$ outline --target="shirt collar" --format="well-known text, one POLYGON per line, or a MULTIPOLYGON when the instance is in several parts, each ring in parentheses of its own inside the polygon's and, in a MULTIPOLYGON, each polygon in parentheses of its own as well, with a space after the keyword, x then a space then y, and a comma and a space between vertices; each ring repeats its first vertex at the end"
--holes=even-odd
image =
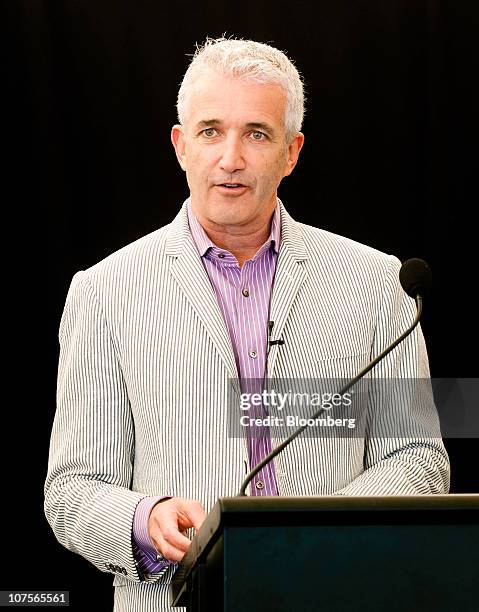
MULTIPOLYGON (((201 257, 204 257, 210 249, 219 249, 219 247, 211 240, 193 212, 190 199, 188 199, 187 204, 188 221, 191 233, 196 246, 201 257)), ((277 255, 279 250, 281 235, 281 221, 278 201, 273 214, 269 236, 265 243, 258 249, 257 255, 264 252, 268 248, 272 248, 277 255)))

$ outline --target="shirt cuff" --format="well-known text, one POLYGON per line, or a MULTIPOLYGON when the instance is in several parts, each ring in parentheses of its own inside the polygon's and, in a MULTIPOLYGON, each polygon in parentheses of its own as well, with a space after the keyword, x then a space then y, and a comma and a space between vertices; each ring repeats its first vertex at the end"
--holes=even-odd
POLYGON ((154 506, 160 501, 171 498, 171 496, 159 496, 157 497, 144 497, 138 504, 135 511, 133 522, 132 535, 133 553, 141 570, 148 574, 160 572, 165 568, 174 563, 163 558, 160 562, 157 559, 158 552, 152 542, 148 530, 148 523, 150 514, 154 506))

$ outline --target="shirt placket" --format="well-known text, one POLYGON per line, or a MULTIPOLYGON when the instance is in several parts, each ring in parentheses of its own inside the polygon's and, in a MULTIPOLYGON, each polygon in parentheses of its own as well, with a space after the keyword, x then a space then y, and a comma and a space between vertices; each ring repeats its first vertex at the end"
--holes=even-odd
MULTIPOLYGON (((241 270, 240 281, 237 291, 237 320, 240 343, 239 349, 240 357, 239 361, 243 392, 251 394, 261 394, 263 390, 263 383, 266 360, 267 312, 255 308, 254 297, 258 288, 254 286, 254 266, 258 264, 258 259, 246 261, 241 270)), ((271 450, 271 441, 269 427, 265 425, 253 425, 247 428, 247 440, 248 452, 251 468, 261 461, 271 450)), ((273 464, 269 463, 253 478, 251 485, 251 495, 278 495, 277 490, 273 464)), ((258 405, 251 405, 249 417, 263 419, 268 415, 262 402, 258 405)))

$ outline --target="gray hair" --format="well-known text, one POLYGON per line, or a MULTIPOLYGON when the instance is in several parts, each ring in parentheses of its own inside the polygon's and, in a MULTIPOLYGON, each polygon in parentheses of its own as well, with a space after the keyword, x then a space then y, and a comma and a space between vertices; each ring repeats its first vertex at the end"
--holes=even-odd
POLYGON ((187 112, 187 106, 192 87, 196 81, 206 69, 211 69, 222 75, 237 78, 242 78, 260 83, 277 84, 283 87, 286 94, 286 104, 284 122, 286 138, 288 144, 301 129, 305 110, 304 106, 305 98, 302 78, 292 61, 281 51, 269 45, 249 40, 220 38, 216 39, 207 38, 204 44, 197 47, 180 86, 177 102, 177 111, 179 123, 184 125, 187 112))

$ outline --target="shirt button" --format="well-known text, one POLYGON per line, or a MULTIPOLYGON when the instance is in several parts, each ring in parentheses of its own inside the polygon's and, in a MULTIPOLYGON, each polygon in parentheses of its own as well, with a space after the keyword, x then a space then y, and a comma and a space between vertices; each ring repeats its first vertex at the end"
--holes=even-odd
POLYGON ((264 484, 261 480, 257 481, 255 485, 258 490, 260 490, 264 489, 264 484))
POLYGON ((246 288, 242 290, 242 293, 244 297, 249 297, 249 292, 246 288))
POLYGON ((257 356, 257 352, 256 350, 252 350, 249 352, 249 356, 252 358, 256 358, 257 356))
POLYGON ((225 258, 225 253, 219 253, 218 256, 218 258, 223 259, 225 258))

